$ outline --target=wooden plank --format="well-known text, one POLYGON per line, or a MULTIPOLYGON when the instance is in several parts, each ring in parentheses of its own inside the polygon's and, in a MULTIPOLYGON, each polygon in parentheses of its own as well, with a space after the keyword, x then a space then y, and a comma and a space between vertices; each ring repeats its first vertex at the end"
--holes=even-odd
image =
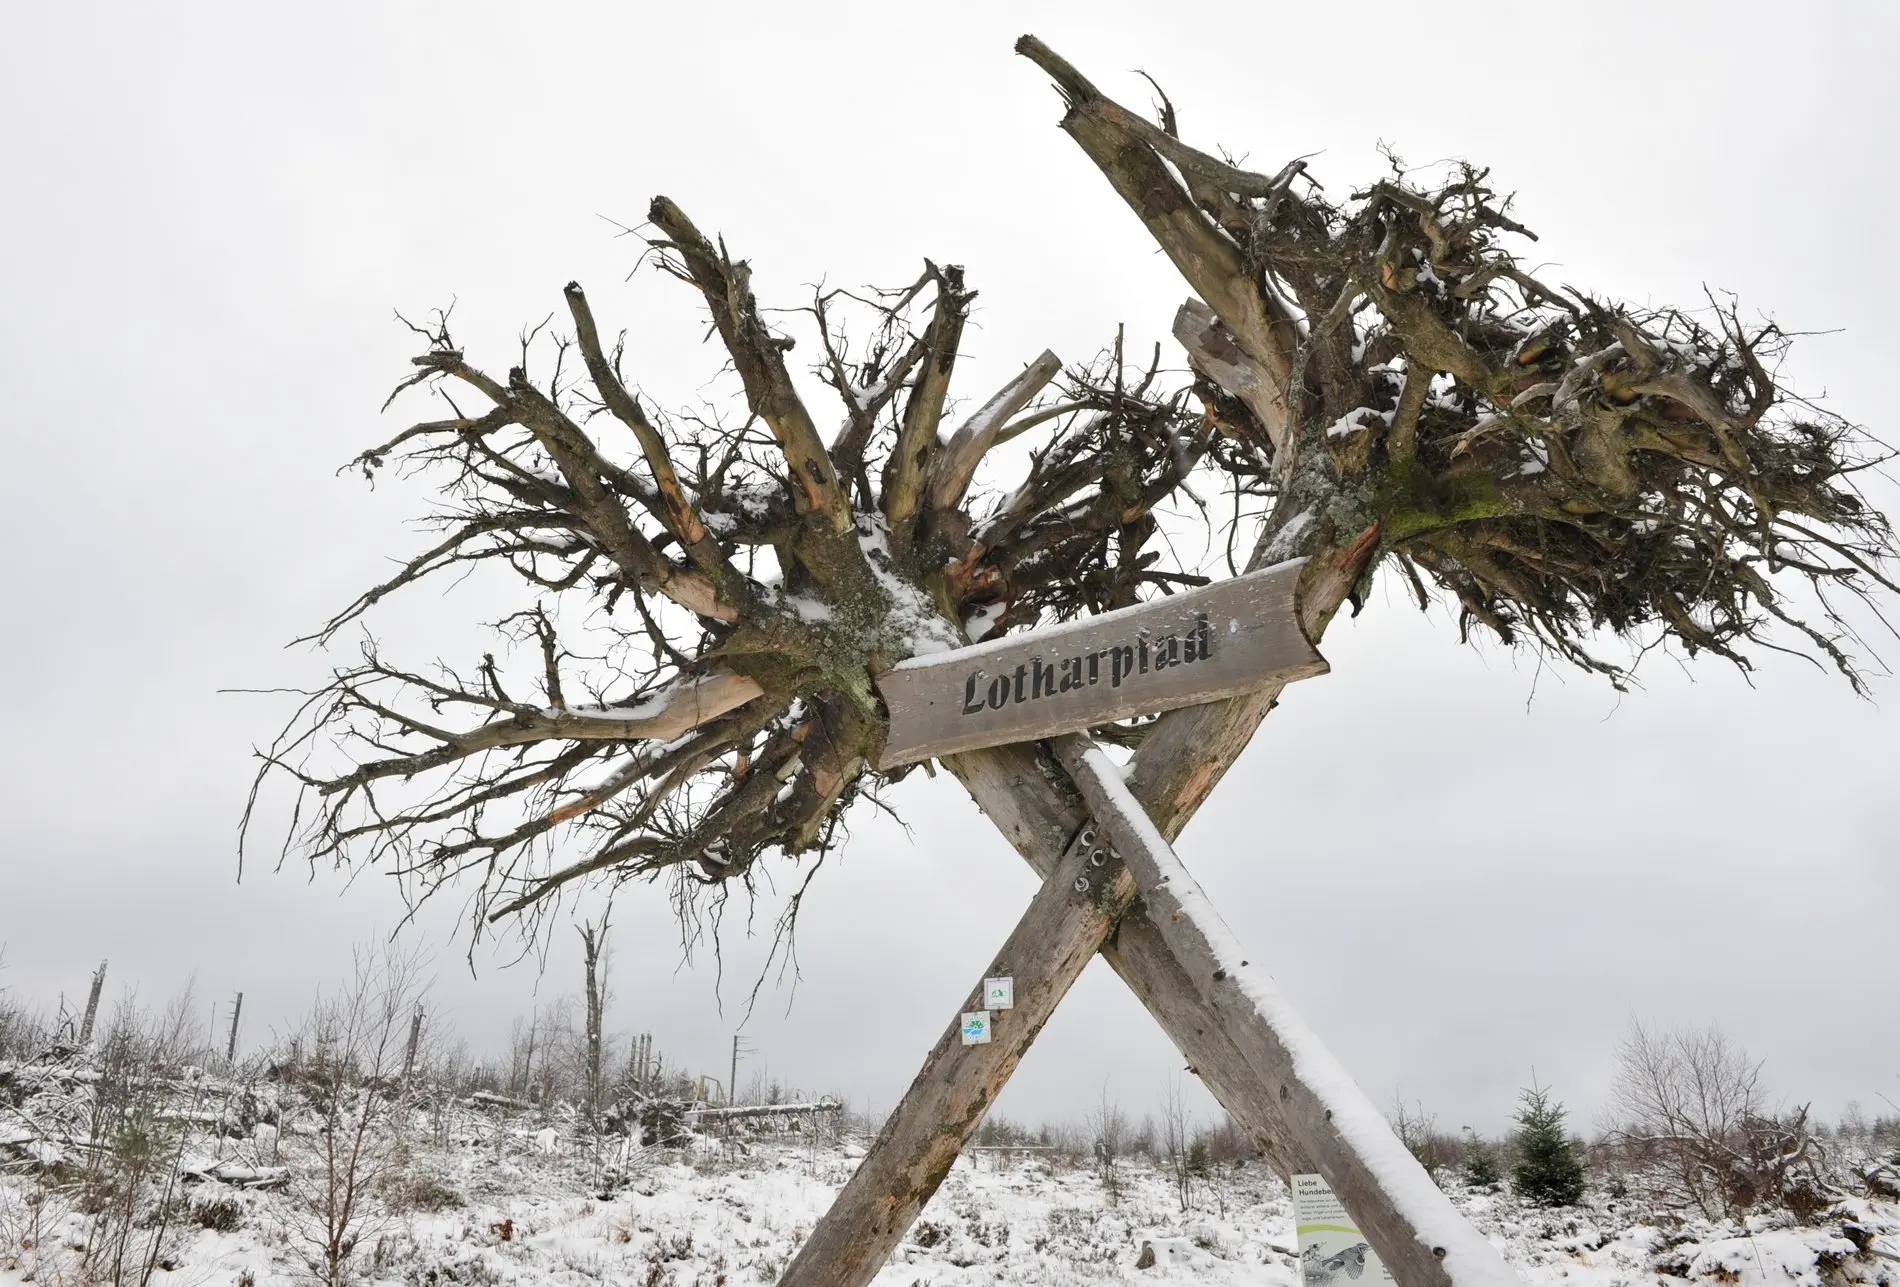
POLYGON ((985 747, 1029 741, 1214 700, 1325 673, 1328 667, 1298 625, 1293 595, 1304 560, 1296 560, 1160 600, 979 645, 907 659, 877 681, 890 714, 890 728, 880 769, 985 747))
POLYGON ((1057 753, 1105 836, 1133 876, 1151 922, 1213 1016, 1245 1061, 1254 1086, 1277 1097, 1279 1115, 1315 1168, 1338 1195, 1397 1282, 1407 1287, 1520 1287, 1519 1279, 1436 1185, 1395 1135, 1379 1111, 1285 1001, 1264 968, 1242 957, 1240 947, 1175 852, 1128 789, 1120 769, 1086 738, 1072 737, 1056 743, 1057 753))
POLYGON ((970 1140, 1028 1047, 1133 898, 1133 883, 1121 862, 1105 851, 1097 827, 1085 823, 1074 835, 1014 931, 966 998, 859 1166, 780 1278, 777 1287, 864 1287, 876 1277, 970 1140), (982 1004, 984 979, 1006 975, 1014 977, 1014 1006, 994 1014, 990 1043, 962 1045, 958 1016, 982 1004))

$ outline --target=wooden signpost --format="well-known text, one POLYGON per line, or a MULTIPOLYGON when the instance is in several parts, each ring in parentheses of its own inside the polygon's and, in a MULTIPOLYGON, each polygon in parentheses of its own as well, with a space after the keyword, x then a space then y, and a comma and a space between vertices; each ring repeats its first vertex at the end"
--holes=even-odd
POLYGON ((1514 1287, 1516 1278, 1393 1136, 1376 1109, 1280 997, 1265 972, 1244 954, 1112 763, 1079 731, 1121 719, 1269 689, 1328 670, 1299 624, 1294 594, 1302 563, 1296 560, 1139 607, 906 662, 878 681, 892 719, 882 767, 1047 738, 1088 813, 975 993, 977 1008, 959 1012, 846 1187, 779 1280, 781 1287, 863 1287, 875 1276, 965 1147, 1028 1044, 1137 898, 1143 898, 1197 1016, 1219 1033, 1222 1066, 1197 1069, 1257 1117, 1270 1115, 1356 1218, 1356 1227, 1403 1287, 1514 1287))
POLYGON ((1298 626, 1292 595, 1304 560, 1295 560, 1171 597, 970 647, 910 658, 877 680, 890 714, 890 729, 880 769, 979 748, 1031 741, 1226 697, 1325 673, 1328 667, 1298 626))

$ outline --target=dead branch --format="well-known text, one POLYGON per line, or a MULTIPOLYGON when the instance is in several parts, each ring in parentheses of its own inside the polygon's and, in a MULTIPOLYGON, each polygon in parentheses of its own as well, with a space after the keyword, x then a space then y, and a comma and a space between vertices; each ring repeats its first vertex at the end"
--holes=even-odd
POLYGON ((1425 572, 1460 608, 1463 620, 1621 682, 1626 666, 1599 654, 1598 635, 1624 636, 1639 656, 1657 637, 1749 667, 1751 652, 1779 648, 1786 631, 1860 687, 1868 649, 1826 593, 1838 589, 1860 599, 1892 588, 1893 530, 1856 492, 1854 475, 1887 452, 1860 429, 1785 392, 1771 377, 1789 342, 1776 326, 1746 327, 1732 303, 1697 310, 1620 305, 1543 284, 1519 267, 1513 242, 1531 238, 1477 168, 1457 163, 1429 176, 1401 172, 1339 203, 1290 189, 1302 162, 1269 179, 1222 162, 1114 102, 1046 45, 1026 36, 1017 49, 1054 78, 1069 110, 1062 123, 1180 269, 1195 293, 1175 320, 1209 417, 1223 437, 1212 449, 1225 469, 1273 501, 1267 538, 1279 556, 1339 549, 1376 524, 1376 546, 1351 594, 1356 598, 1388 559, 1425 572))
POLYGON ((960 268, 934 266, 907 290, 820 293, 808 313, 818 334, 819 373, 842 403, 842 430, 826 450, 784 364, 791 338, 766 326, 746 268, 662 198, 652 207, 658 265, 694 286, 737 380, 745 414, 659 412, 634 393, 582 287, 570 282, 563 295, 574 338, 540 332, 504 381, 470 364, 443 324, 420 329, 429 346, 400 388, 469 386, 491 401, 490 411, 427 419, 361 455, 358 466, 425 475, 439 487, 438 538, 325 625, 322 642, 393 594, 443 573, 490 567, 517 577, 528 597, 473 668, 393 665, 374 643, 307 700, 282 737, 260 752, 260 779, 285 778, 297 794, 283 855, 391 872, 419 899, 466 876, 481 884, 474 911, 487 919, 538 909, 580 881, 674 874, 697 888, 749 882, 762 855, 823 853, 847 807, 865 791, 885 733, 874 675, 912 653, 965 643, 964 623, 1004 624, 1102 610, 1196 578, 1152 548, 1156 516, 1206 458, 1207 431, 1178 393, 1106 359, 1068 373, 1056 406, 1034 405, 1061 367, 1045 352, 944 439, 939 435, 970 299, 960 268), (1027 470, 1006 490, 973 488, 990 450, 1013 422, 1048 426, 1027 470), (552 378, 530 378, 529 362, 551 352, 552 378), (578 352, 585 379, 561 374, 568 352, 578 352))
MULTIPOLYGON (((809 310, 820 378, 840 403, 829 449, 786 367, 794 336, 767 326, 746 266, 662 197, 651 206, 655 262, 693 287, 738 385, 731 402, 667 414, 635 395, 578 284, 564 293, 573 338, 536 331, 503 381, 470 364, 439 320, 399 391, 431 387, 450 407, 363 454, 357 464, 426 475, 441 497, 433 542, 335 616, 318 638, 437 573, 487 568, 516 577, 526 597, 477 666, 420 668, 387 664, 373 645, 309 699, 260 763, 300 794, 285 852, 395 871, 423 895, 467 873, 482 883, 482 914, 532 910, 577 881, 671 874, 695 887, 748 881, 762 856, 823 853, 846 809, 875 785, 886 720, 873 680, 912 654, 1132 604, 1204 578, 1206 559, 1169 538, 1207 528, 1202 486, 1231 489, 1236 526, 1262 515, 1249 567, 1305 556, 1298 616, 1312 639, 1390 563, 1421 596, 1436 590, 1473 626, 1622 682, 1628 666, 1605 649, 1621 638, 1640 656, 1659 641, 1748 664, 1759 651, 1798 644, 1861 685, 1866 648, 1836 607, 1892 587, 1892 529, 1855 491, 1857 473, 1885 455, 1862 430, 1783 391, 1772 377, 1790 341, 1777 327, 1745 325, 1732 303, 1693 310, 1620 305, 1538 282, 1515 258, 1526 233, 1476 167, 1398 175, 1336 202, 1305 179, 1303 161, 1255 175, 1184 142, 1171 106, 1159 127, 1115 103, 1047 47, 1028 37, 1018 47, 1055 79, 1068 106, 1063 124, 1194 289, 1175 319, 1192 384, 1112 349, 1064 373, 1043 353, 946 438, 941 432, 972 294, 960 268, 936 265, 895 291, 820 291, 809 310), (1033 428, 1026 466, 986 486, 995 446, 1033 428), (491 404, 471 415, 449 399, 459 385, 491 404)), ((1143 724, 1130 785, 1161 816, 1180 820, 1206 795, 1272 701, 1263 693, 1143 724)))

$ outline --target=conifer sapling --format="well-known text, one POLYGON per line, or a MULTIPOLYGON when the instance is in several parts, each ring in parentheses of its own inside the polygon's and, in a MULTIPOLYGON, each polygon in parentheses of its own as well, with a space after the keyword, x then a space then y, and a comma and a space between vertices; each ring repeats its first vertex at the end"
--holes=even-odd
POLYGON ((1534 1085, 1521 1092, 1521 1107, 1516 1115, 1518 1158, 1513 1174, 1513 1185, 1519 1196, 1540 1206, 1572 1206, 1583 1196, 1584 1168, 1575 1146, 1564 1128, 1564 1108, 1551 1101, 1548 1090, 1534 1085))

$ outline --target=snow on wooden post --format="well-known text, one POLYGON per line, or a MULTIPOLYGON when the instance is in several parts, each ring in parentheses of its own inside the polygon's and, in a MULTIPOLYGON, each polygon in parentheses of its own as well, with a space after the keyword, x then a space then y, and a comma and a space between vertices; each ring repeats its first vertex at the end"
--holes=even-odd
POLYGON ((887 768, 971 749, 1031 741, 1139 715, 1153 714, 1325 673, 1328 665, 1308 641, 1297 620, 1293 594, 1304 560, 1294 560, 1159 600, 948 652, 925 654, 904 661, 876 681, 890 713, 890 728, 879 767, 887 768))
POLYGON ((1401 1287, 1517 1287, 1518 1280, 1487 1241, 1462 1217, 1390 1129, 1383 1116, 1284 999, 1264 968, 1253 964, 1127 787, 1119 770, 1088 738, 1071 737, 1058 740, 1056 752, 1136 883, 1151 920, 1249 1066, 1254 1079, 1268 1087, 1287 1126, 1401 1287))

